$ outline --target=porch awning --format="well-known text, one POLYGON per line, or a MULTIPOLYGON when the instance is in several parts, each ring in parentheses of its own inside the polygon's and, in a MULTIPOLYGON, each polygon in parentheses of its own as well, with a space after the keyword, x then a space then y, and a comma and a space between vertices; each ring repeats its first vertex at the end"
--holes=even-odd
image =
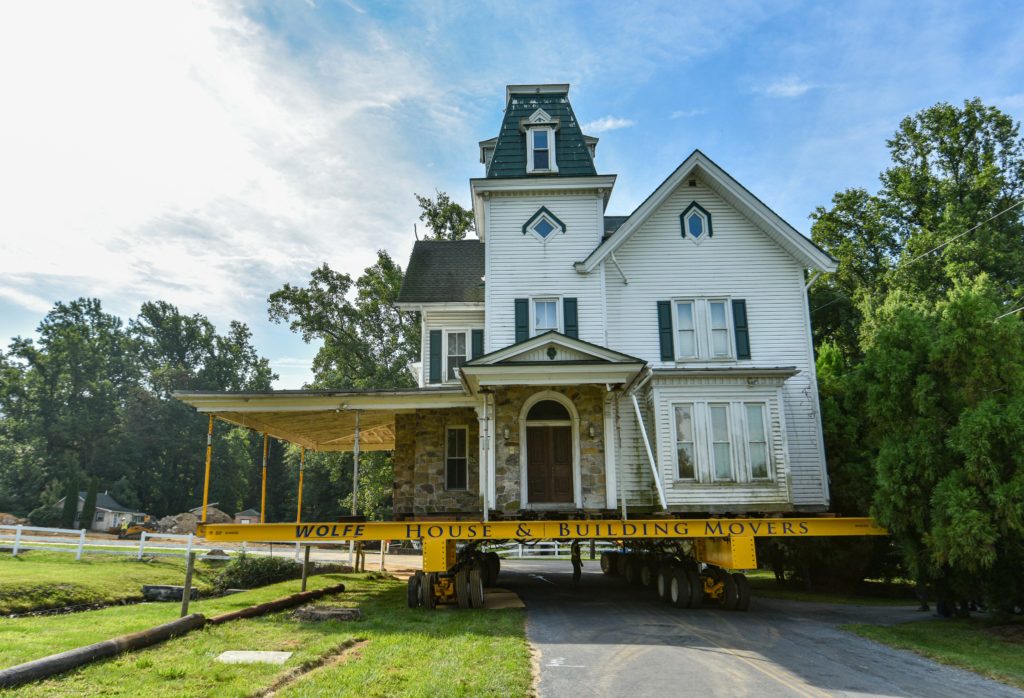
POLYGON ((364 451, 392 451, 395 443, 395 414, 429 408, 473 407, 478 402, 466 396, 461 387, 424 389, 341 391, 290 390, 262 392, 175 391, 174 397, 192 406, 199 412, 213 415, 223 421, 269 434, 275 438, 298 444, 315 451, 351 451, 354 445, 357 412, 359 416, 360 449, 364 451))

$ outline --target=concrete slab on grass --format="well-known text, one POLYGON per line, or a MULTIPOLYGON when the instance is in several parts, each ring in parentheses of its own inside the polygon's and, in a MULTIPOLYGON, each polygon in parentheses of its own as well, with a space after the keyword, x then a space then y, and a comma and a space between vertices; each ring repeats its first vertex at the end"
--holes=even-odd
POLYGON ((291 652, 271 651, 236 651, 225 651, 216 658, 218 662, 233 664, 240 664, 263 663, 280 665, 286 662, 292 654, 291 652))

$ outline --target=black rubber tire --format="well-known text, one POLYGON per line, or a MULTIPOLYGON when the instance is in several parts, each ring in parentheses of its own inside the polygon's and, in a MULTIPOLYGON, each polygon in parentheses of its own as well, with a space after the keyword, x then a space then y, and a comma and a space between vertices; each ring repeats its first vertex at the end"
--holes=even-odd
POLYGON ((422 578, 422 572, 416 572, 415 574, 409 577, 407 584, 407 600, 409 608, 418 608, 421 602, 420 595, 420 586, 422 578))
POLYGON ((486 587, 492 586, 492 582, 490 572, 490 566, 482 556, 476 556, 472 559, 470 567, 479 571, 483 585, 486 587))
POLYGON ((683 570, 689 581, 690 589, 690 597, 689 608, 699 608, 702 604, 704 599, 703 580, 697 571, 694 565, 687 567, 683 570))
POLYGON ((496 585, 500 574, 501 560, 499 556, 496 552, 491 551, 484 554, 484 558, 487 563, 490 573, 490 586, 496 585))
POLYGON ((625 576, 625 566, 630 554, 622 552, 615 552, 615 563, 613 575, 617 576, 625 576))
POLYGON ((735 580, 732 575, 726 572, 721 572, 719 578, 724 587, 719 602, 720 607, 726 610, 736 610, 739 601, 738 594, 738 588, 735 580))
POLYGON ((479 609, 484 607, 484 586, 480 569, 474 568, 470 570, 468 578, 469 594, 470 607, 479 609))
POLYGON ((751 602, 751 591, 749 582, 744 574, 735 572, 732 576, 737 586, 738 600, 736 608, 737 611, 745 612, 749 610, 751 602))
POLYGON ((674 570, 670 565, 663 565, 659 570, 657 575, 655 588, 660 600, 666 602, 670 602, 671 581, 674 570))
POLYGON ((647 560, 641 559, 640 564, 639 583, 643 588, 656 588, 658 565, 654 560, 647 560))
POLYGON ((455 589, 457 604, 460 609, 467 609, 471 608, 471 604, 469 590, 469 568, 463 567, 455 574, 455 589))
POLYGON ((690 586, 691 582, 690 578, 686 571, 682 569, 675 569, 670 579, 669 592, 669 596, 668 601, 674 606, 678 608, 690 608, 692 595, 690 586))
POLYGON ((600 560, 600 564, 601 570, 604 575, 615 575, 616 559, 617 553, 611 552, 602 552, 600 560))
POLYGON ((622 575, 627 584, 631 585, 635 585, 639 583, 639 560, 634 554, 627 554, 623 563, 622 569, 623 569, 622 575))
POLYGON ((437 573, 426 573, 421 580, 420 591, 421 607, 431 610, 436 607, 436 599, 434 596, 434 587, 437 577, 437 573))

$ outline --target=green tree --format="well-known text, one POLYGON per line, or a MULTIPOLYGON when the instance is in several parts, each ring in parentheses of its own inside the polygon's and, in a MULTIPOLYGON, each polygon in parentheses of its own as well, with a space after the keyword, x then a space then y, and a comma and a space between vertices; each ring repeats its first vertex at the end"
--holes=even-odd
POLYGON ((307 342, 318 340, 324 342, 313 361, 314 387, 327 389, 411 387, 414 383, 407 365, 416 358, 419 339, 419 325, 415 313, 398 311, 394 308, 403 277, 402 270, 385 251, 379 251, 377 262, 366 269, 355 283, 355 301, 348 299, 353 286, 350 275, 333 271, 326 263, 312 272, 309 287, 298 287, 287 284, 270 296, 268 314, 271 320, 278 323, 285 322, 307 342))
POLYGON ((69 478, 66 483, 64 499, 60 521, 60 528, 70 529, 74 527, 77 510, 79 495, 78 482, 78 478, 69 478))
POLYGON ((452 201, 446 192, 435 191, 435 199, 414 194, 421 210, 419 220, 425 222, 432 235, 425 235, 423 239, 448 240, 461 240, 476 229, 472 210, 466 209, 456 202, 452 201))
POLYGON ((957 284, 941 302, 908 301, 897 291, 883 302, 867 307, 863 334, 865 358, 858 377, 866 387, 865 413, 869 441, 875 453, 876 485, 872 513, 894 534, 914 575, 932 580, 941 593, 971 599, 980 590, 993 606, 1005 610, 1021 598, 1021 574, 1024 570, 1024 458, 1018 445, 1024 436, 1024 324, 1014 315, 995 320, 1004 310, 1000 286, 983 275, 976 280, 957 284))
POLYGON ((98 484, 96 479, 94 478, 89 480, 88 486, 84 500, 82 510, 80 516, 80 527, 85 528, 91 528, 95 516, 98 484))

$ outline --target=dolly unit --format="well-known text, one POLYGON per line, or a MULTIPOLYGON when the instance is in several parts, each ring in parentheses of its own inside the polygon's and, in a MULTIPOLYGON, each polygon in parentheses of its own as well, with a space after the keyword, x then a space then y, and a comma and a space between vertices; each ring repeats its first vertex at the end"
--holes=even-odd
POLYGON ((622 552, 602 554, 601 567, 605 574, 621 574, 629 582, 656 588, 660 598, 684 608, 709 600, 729 609, 745 610, 750 603, 746 580, 740 571, 756 568, 755 538, 764 537, 871 536, 888 535, 869 518, 812 517, 808 518, 659 519, 627 520, 459 521, 277 523, 249 525, 221 524, 201 525, 199 533, 213 544, 268 541, 316 544, 362 541, 412 540, 422 542, 424 570, 409 579, 409 606, 435 607, 439 603, 455 603, 464 608, 483 606, 483 589, 495 581, 501 566, 496 554, 480 549, 488 543, 512 540, 523 542, 546 540, 610 540, 622 543, 622 552))

